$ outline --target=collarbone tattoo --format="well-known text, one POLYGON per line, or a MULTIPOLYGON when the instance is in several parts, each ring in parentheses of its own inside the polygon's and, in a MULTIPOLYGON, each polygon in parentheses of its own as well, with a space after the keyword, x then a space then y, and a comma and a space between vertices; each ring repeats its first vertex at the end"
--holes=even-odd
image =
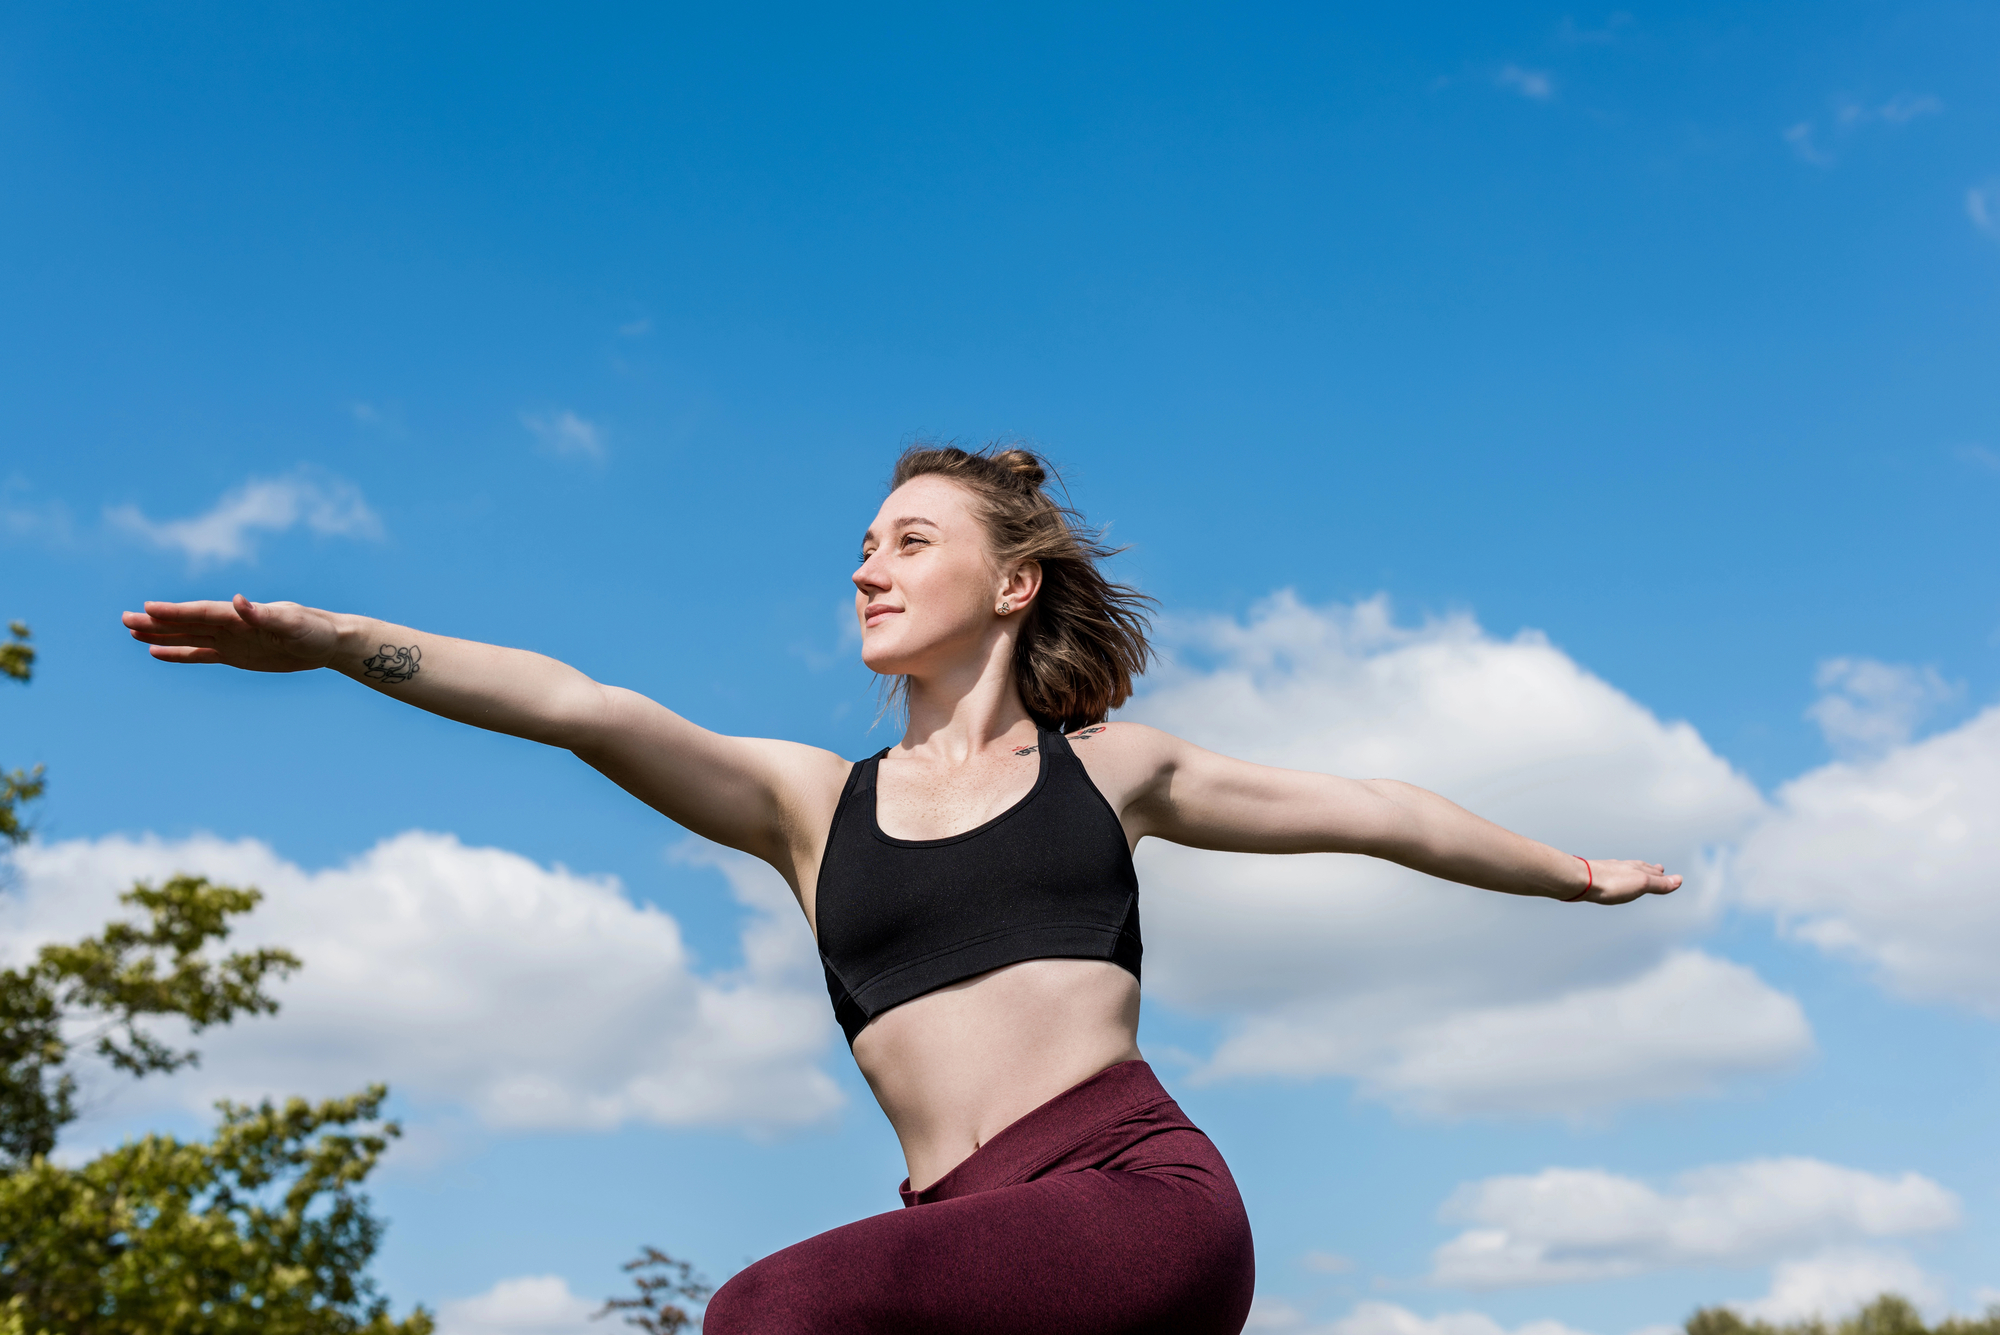
MULTIPOLYGON (((1088 739, 1104 731, 1107 725, 1097 724, 1066 735, 1066 740, 1073 742, 1088 739)), ((1013 751, 1014 755, 1023 757, 1036 754, 1040 749, 1038 744, 1018 748, 1013 751)))

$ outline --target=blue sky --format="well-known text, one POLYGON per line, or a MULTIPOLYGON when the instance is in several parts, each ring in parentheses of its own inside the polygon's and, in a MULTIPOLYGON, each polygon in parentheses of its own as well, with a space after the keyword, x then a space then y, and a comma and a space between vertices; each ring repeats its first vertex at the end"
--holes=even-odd
POLYGON ((1486 1335, 1442 1313, 1621 1335, 1723 1299, 1776 1305, 1842 1274, 1899 1276, 1961 1311, 2000 1286, 2000 1177, 1990 1163, 2000 996, 1975 963, 2000 948, 1991 865, 2000 699, 2000 411, 1992 368, 2000 351, 2000 18, 1983 6, 1822 4, 1377 12, 1219 6, 936 8, 13 6, 0 20, 0 383, 14 441, 0 465, 9 615, 35 625, 42 674, 4 702, 5 761, 52 767, 39 841, 0 914, 11 950, 109 898, 117 877, 197 864, 264 879, 270 932, 361 934, 387 974, 309 967, 285 1016, 213 1044, 209 1081, 104 1094, 78 1145, 158 1124, 194 1130, 213 1092, 391 1078, 412 1131, 376 1191, 392 1225, 378 1270, 397 1303, 448 1304, 451 1331, 566 1330, 642 1241, 691 1257, 711 1275, 894 1200, 895 1144, 813 1000, 799 929, 752 873, 717 862, 572 759, 398 710, 345 682, 162 669, 122 642, 114 617, 146 597, 285 597, 550 652, 724 730, 795 737, 859 756, 888 741, 842 622, 852 550, 897 447, 916 436, 1023 437, 1051 454, 1161 606, 1173 662, 1131 711, 1243 753, 1325 768, 1379 763, 1571 847, 1679 859, 1701 873, 1678 902, 1565 921, 1328 859, 1260 866, 1149 854, 1147 1052, 1238 1168, 1259 1236, 1262 1329, 1486 1335), (438 962, 438 988, 547 1014, 527 1056, 413 984, 401 1011, 360 1002, 438 962), (739 1062, 724 1029, 675 1048, 700 1008, 769 1008, 739 1062), (1506 1182, 1522 1178, 1587 1233, 1553 1233, 1506 1182))

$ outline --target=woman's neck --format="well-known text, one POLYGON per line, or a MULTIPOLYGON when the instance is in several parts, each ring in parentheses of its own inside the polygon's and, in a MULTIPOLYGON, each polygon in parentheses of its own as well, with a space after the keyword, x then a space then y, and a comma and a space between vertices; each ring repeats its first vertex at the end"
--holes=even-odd
POLYGON ((905 678, 909 720, 901 746, 905 750, 922 750, 947 763, 959 763, 1015 733, 1034 727, 1014 681, 1012 637, 997 637, 983 656, 944 673, 905 678))

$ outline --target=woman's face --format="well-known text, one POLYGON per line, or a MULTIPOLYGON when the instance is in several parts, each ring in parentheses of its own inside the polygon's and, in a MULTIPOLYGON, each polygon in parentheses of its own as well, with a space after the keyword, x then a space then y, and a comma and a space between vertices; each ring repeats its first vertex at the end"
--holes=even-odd
POLYGON ((862 541, 862 563, 853 575, 864 663, 876 673, 932 675, 962 662, 982 661, 989 637, 997 633, 1002 619, 995 610, 1004 597, 1017 617, 1032 597, 1035 583, 1026 572, 1002 572, 996 567, 971 494, 952 481, 931 474, 913 479, 889 494, 862 541))

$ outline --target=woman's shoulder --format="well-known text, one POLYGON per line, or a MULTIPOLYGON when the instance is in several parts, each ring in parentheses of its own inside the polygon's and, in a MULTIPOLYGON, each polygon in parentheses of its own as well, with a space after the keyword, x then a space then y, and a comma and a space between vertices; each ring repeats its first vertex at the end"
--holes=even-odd
POLYGON ((1122 755, 1139 756, 1166 755, 1183 744, 1177 737, 1158 728, 1139 722, 1119 719, 1095 723, 1064 734, 1065 738, 1081 756, 1086 749, 1117 752, 1122 755))
POLYGON ((1172 734, 1145 724, 1127 720, 1111 720, 1081 728, 1064 736, 1096 784, 1117 807, 1146 790, 1172 770, 1183 743, 1172 734))

